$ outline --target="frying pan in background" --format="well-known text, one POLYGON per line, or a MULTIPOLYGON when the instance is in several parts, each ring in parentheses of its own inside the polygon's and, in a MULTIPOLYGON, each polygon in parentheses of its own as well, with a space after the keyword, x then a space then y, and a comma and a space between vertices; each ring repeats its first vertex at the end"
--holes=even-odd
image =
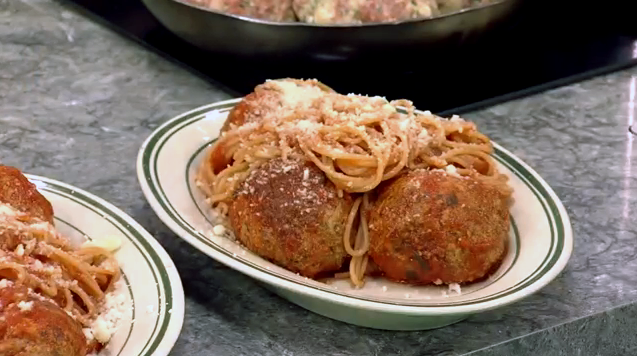
POLYGON ((405 51, 401 55, 416 51, 429 51, 436 48, 458 46, 493 29, 510 17, 520 6, 523 0, 505 0, 433 18, 412 20, 395 23, 388 23, 349 25, 321 25, 292 22, 273 22, 216 12, 212 10, 178 0, 143 0, 144 4, 159 21, 171 31, 193 45, 212 52, 239 57, 263 58, 327 60, 332 61, 348 60, 376 54, 386 54, 390 51, 405 51))

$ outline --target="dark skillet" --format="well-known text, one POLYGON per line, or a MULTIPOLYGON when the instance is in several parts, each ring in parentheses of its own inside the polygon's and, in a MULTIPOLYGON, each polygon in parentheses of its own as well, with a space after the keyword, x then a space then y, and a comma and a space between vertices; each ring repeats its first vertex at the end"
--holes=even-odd
POLYGON ((523 0, 505 0, 432 18, 411 20, 395 23, 378 23, 351 25, 321 25, 296 22, 273 22, 216 12, 212 10, 178 0, 142 0, 145 4, 164 26, 185 40, 203 49, 213 52, 240 57, 263 58, 280 58, 288 60, 298 58, 307 58, 325 60, 348 60, 353 58, 378 54, 387 54, 397 50, 396 55, 406 55, 410 52, 439 47, 457 46, 494 28, 512 15, 523 0))

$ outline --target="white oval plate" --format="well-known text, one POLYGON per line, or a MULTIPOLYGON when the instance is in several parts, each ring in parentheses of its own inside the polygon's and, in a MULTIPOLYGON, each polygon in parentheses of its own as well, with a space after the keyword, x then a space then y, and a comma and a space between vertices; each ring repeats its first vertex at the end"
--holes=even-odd
POLYGON ((77 245, 89 239, 98 239, 102 237, 118 237, 122 242, 121 248, 115 254, 122 271, 123 283, 119 284, 119 291, 124 294, 131 308, 121 321, 120 326, 106 347, 97 356, 163 356, 168 355, 180 333, 184 316, 184 293, 179 275, 171 259, 158 242, 133 219, 122 211, 105 201, 89 193, 64 183, 38 176, 27 175, 28 178, 52 204, 55 216, 55 223, 57 230, 77 245))
POLYGON ((495 144, 495 157, 501 170, 510 177, 515 202, 511 209, 511 228, 509 252, 501 266, 494 275, 484 281, 463 286, 461 295, 445 286, 431 286, 419 287, 389 282, 382 278, 370 278, 363 289, 352 289, 346 280, 325 284, 299 276, 262 259, 231 240, 213 235, 212 230, 214 224, 203 196, 196 187, 193 178, 206 149, 217 138, 228 113, 241 99, 235 99, 201 107, 171 119, 154 131, 141 147, 137 163, 138 177, 147 200, 164 223, 178 235, 212 258, 263 282, 275 292, 293 302, 317 313, 354 324, 381 329, 410 330, 440 327, 460 320, 471 314, 509 304, 535 292, 547 284, 561 272, 570 257, 573 243, 571 225, 565 209, 553 191, 535 171, 505 149, 495 144))

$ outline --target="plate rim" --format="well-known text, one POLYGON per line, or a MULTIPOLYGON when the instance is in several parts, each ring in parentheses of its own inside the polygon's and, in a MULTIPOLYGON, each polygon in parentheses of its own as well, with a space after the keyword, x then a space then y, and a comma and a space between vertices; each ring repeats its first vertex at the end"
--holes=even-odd
MULTIPOLYGON (((486 301, 480 301, 466 305, 406 305, 359 299, 355 296, 331 293, 314 287, 309 287, 293 281, 289 281, 276 275, 264 273, 241 261, 214 250, 178 224, 162 206, 159 200, 152 191, 154 176, 146 174, 145 156, 153 157, 153 153, 159 154, 156 149, 157 145, 149 147, 150 143, 155 140, 159 141, 173 130, 162 132, 165 128, 171 126, 177 121, 187 120, 194 112, 201 116, 229 105, 235 106, 243 98, 237 98, 204 105, 175 116, 159 126, 148 136, 139 149, 136 168, 139 183, 146 199, 159 218, 177 235, 208 256, 238 271, 258 280, 302 295, 356 308, 411 315, 428 316, 471 313, 489 310, 518 301, 534 293, 545 286, 563 271, 572 253, 573 245, 572 226, 567 212, 558 196, 543 178, 526 163, 506 149, 494 142, 494 147, 532 177, 545 192, 541 194, 555 207, 549 216, 559 217, 564 241, 561 254, 556 255, 557 259, 550 269, 526 287, 507 295, 486 301)), ((531 183, 525 183, 531 188, 531 183)))
MULTIPOLYGON (((97 212, 104 213, 119 222, 122 228, 128 231, 132 238, 140 237, 143 242, 139 248, 141 253, 151 256, 156 255, 157 259, 150 258, 152 266, 157 269, 158 276, 165 274, 168 285, 163 287, 163 293, 167 294, 167 287, 170 287, 170 294, 172 298, 172 305, 170 311, 166 310, 164 318, 168 319, 165 330, 158 332, 164 334, 154 339, 154 344, 148 345, 137 356, 168 356, 182 332, 185 316, 185 296, 182 282, 176 266, 161 244, 142 226, 132 217, 108 201, 94 194, 70 184, 40 175, 24 173, 28 180, 36 185, 40 189, 35 182, 42 182, 52 194, 59 193, 58 196, 64 199, 75 200, 65 195, 69 195, 87 205, 85 209, 93 208, 97 212), (145 242, 148 246, 143 246, 145 242)), ((152 337, 148 341, 152 340, 152 337)))

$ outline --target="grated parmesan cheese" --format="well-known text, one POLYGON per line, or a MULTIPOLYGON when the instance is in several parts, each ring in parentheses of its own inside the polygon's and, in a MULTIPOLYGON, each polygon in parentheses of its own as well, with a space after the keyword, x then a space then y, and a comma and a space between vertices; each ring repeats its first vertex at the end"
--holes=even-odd
POLYGON ((24 248, 25 247, 21 244, 16 247, 15 254, 18 256, 23 256, 25 251, 24 248))
POLYGON ((33 301, 27 301, 29 302, 21 301, 18 304, 18 308, 23 312, 32 310, 33 306, 33 301))
POLYGON ((91 330, 87 328, 85 328, 82 330, 87 340, 87 341, 91 342, 90 341, 94 340, 94 338, 93 334, 91 330))
POLYGON ((447 165, 445 169, 446 173, 452 176, 460 178, 462 177, 457 171, 456 167, 452 165, 447 165))
POLYGON ((36 271, 42 271, 44 268, 44 266, 41 261, 36 259, 34 263, 34 267, 36 271))
MULTIPOLYGON (((400 125, 400 130, 405 131, 409 128, 410 124, 411 123, 409 119, 405 119, 401 121, 399 127, 400 125)), ((426 130, 422 130, 425 131, 426 133, 426 130)))
POLYGON ((286 106, 290 106, 295 107, 310 102, 314 99, 321 97, 325 93, 318 87, 299 84, 293 81, 285 80, 275 80, 270 82, 283 92, 282 98, 284 101, 286 106))
MULTIPOLYGON (((128 303, 124 294, 118 292, 119 289, 117 285, 114 291, 106 294, 103 306, 102 311, 89 327, 82 330, 89 341, 94 339, 103 344, 107 343, 118 328, 122 318, 124 317, 126 311, 130 309, 129 303, 128 303)), ((123 282, 119 281, 118 285, 123 282)))
POLYGON ((31 228, 35 230, 46 232, 53 232, 55 231, 51 224, 47 222, 38 222, 40 223, 35 223, 30 225, 31 228))
POLYGON ((107 343, 110 339, 111 333, 105 320, 101 318, 97 318, 94 323, 91 330, 94 338, 101 343, 107 343))
POLYGON ((220 225, 215 225, 213 228, 213 232, 215 235, 220 236, 224 234, 226 230, 224 226, 219 224, 220 225))
POLYGON ((12 216, 16 216, 17 215, 17 211, 10 206, 6 204, 0 204, 0 215, 12 216))
POLYGON ((102 248, 110 252, 114 252, 118 250, 121 246, 122 242, 120 238, 116 236, 107 236, 102 238, 87 241, 82 244, 82 248, 97 247, 102 248))
POLYGON ((0 289, 4 288, 9 287, 13 284, 13 282, 7 279, 1 279, 0 282, 0 289))
POLYGON ((461 288, 459 284, 455 283, 448 284, 449 292, 456 292, 459 296, 461 293, 461 288))

